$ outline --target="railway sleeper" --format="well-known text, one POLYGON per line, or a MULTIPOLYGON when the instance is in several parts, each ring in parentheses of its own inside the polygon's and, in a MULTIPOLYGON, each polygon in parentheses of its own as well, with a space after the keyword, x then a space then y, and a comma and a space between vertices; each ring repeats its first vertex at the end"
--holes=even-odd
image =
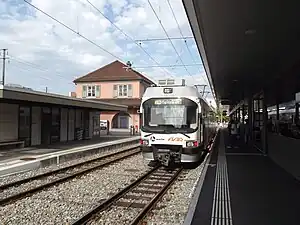
POLYGON ((148 190, 143 190, 135 189, 130 191, 134 193, 138 193, 153 194, 157 194, 157 192, 156 191, 148 190))
POLYGON ((158 189, 158 190, 162 188, 162 186, 152 185, 150 185, 140 184, 139 187, 153 189, 158 189))
POLYGON ((115 205, 127 208, 131 207, 132 208, 146 208, 144 207, 148 204, 140 203, 132 202, 118 201, 115 205))
POLYGON ((149 201, 153 198, 152 197, 142 196, 138 195, 140 196, 134 195, 127 194, 127 195, 123 197, 127 199, 140 200, 144 200, 149 201))

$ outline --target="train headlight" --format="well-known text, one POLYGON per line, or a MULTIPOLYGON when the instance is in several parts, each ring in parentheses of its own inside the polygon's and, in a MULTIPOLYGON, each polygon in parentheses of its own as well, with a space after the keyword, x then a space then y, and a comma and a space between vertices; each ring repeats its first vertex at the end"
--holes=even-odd
POLYGON ((186 146, 189 147, 198 147, 198 142, 196 141, 188 141, 187 143, 186 141, 186 146))
POLYGON ((143 145, 148 145, 149 144, 149 140, 146 140, 140 139, 140 144, 143 145))

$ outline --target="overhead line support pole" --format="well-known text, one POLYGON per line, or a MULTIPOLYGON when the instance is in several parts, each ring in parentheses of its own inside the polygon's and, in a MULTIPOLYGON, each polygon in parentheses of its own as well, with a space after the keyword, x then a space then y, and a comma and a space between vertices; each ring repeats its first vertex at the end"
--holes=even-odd
POLYGON ((5 82, 5 71, 6 61, 7 57, 6 59, 7 50, 9 49, 2 49, 3 55, 3 57, 1 59, 3 60, 2 73, 2 83, 4 86, 5 82))

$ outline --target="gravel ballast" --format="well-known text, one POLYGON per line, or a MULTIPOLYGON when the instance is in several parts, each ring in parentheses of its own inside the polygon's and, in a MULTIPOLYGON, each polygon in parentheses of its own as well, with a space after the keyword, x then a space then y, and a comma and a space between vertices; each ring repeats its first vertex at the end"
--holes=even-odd
MULTIPOLYGON (((127 154, 127 150, 126 152, 122 152, 115 156, 111 156, 107 158, 99 160, 95 162, 91 162, 81 165, 77 167, 62 171, 52 175, 44 177, 28 182, 12 187, 5 189, 0 192, 0 199, 3 199, 8 197, 22 192, 27 191, 33 188, 35 188, 39 186, 44 185, 50 182, 52 182, 58 179, 77 173, 104 163, 106 163, 113 159, 120 158, 127 154)), ((137 151, 134 149, 129 152, 133 151, 137 151)))
POLYGON ((0 177, 0 185, 5 185, 3 184, 9 183, 27 178, 51 171, 59 168, 63 168, 72 165, 82 162, 100 157, 104 155, 105 155, 121 151, 134 146, 138 146, 138 144, 134 144, 134 145, 125 146, 120 148, 109 150, 104 150, 96 154, 83 157, 72 160, 58 164, 54 164, 49 166, 25 172, 18 173, 11 175, 0 177))
POLYGON ((92 172, 88 174, 42 191, 26 198, 19 200, 15 203, 9 204, 0 208, 0 224, 66 224, 67 222, 71 222, 77 219, 92 208, 94 206, 107 198, 132 182, 149 169, 140 154, 138 154, 106 167, 92 172))
POLYGON ((185 170, 183 173, 174 183, 162 198, 148 215, 144 221, 147 221, 147 224, 156 225, 183 225, 185 217, 188 211, 189 205, 191 201, 193 194, 195 188, 194 188, 202 172, 204 167, 204 162, 196 168, 191 170, 185 170))

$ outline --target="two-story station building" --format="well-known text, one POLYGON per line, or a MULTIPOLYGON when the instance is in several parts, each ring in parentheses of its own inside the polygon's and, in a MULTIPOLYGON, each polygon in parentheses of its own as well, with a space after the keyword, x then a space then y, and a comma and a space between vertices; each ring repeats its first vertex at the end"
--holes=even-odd
POLYGON ((115 61, 107 65, 73 81, 76 85, 76 97, 80 98, 98 100, 115 104, 119 104, 129 106, 127 111, 114 112, 112 111, 103 111, 100 116, 101 120, 108 120, 110 123, 110 129, 129 129, 132 124, 137 130, 140 128, 141 122, 139 111, 142 96, 146 88, 155 84, 152 81, 140 73, 132 69, 127 69, 125 64, 124 64, 119 61, 115 61))

